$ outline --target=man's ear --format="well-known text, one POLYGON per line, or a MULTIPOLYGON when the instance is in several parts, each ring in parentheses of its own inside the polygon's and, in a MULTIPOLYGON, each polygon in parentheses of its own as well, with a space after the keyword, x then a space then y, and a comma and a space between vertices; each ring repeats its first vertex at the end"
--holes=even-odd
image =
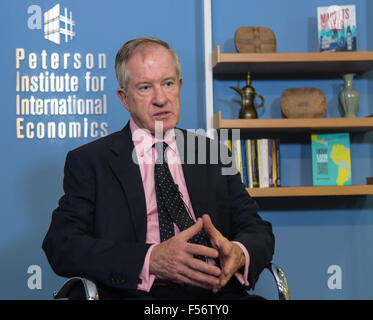
POLYGON ((127 95, 124 89, 122 88, 118 88, 116 92, 124 107, 129 111, 130 111, 128 104, 127 95))

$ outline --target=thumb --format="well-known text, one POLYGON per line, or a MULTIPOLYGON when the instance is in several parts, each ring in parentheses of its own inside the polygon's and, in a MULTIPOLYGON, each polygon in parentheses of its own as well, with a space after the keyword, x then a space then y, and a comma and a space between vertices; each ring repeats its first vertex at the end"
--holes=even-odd
POLYGON ((213 224, 210 217, 206 214, 202 216, 203 220, 203 226, 205 230, 209 235, 212 243, 214 247, 218 249, 222 254, 227 255, 230 251, 230 241, 223 236, 220 232, 213 224))
POLYGON ((220 234, 220 233, 215 227, 212 222, 210 216, 206 214, 204 214, 202 218, 203 220, 203 226, 205 230, 210 236, 211 238, 215 238, 219 236, 220 234))
POLYGON ((186 241, 187 241, 196 235, 201 231, 203 227, 203 223, 201 218, 198 218, 195 224, 181 232, 179 235, 180 237, 186 241))

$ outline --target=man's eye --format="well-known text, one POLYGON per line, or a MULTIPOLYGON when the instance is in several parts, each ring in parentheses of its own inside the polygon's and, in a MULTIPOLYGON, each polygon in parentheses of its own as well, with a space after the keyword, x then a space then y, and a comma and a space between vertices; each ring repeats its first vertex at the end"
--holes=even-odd
POLYGON ((168 81, 164 84, 168 87, 170 87, 175 83, 172 81, 168 81))
POLYGON ((147 86, 143 86, 139 88, 141 89, 139 90, 145 91, 149 89, 151 87, 147 86))

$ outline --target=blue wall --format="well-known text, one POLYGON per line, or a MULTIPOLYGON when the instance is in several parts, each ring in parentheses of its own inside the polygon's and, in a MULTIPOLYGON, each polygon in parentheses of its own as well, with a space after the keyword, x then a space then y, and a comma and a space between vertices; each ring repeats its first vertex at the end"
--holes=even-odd
MULTIPOLYGON (((203 4, 202 0, 188 1, 163 0, 123 1, 118 0, 81 2, 71 0, 51 1, 4 0, 0 2, 1 12, 6 13, 1 20, 3 46, 0 54, 2 107, 3 114, 0 127, 2 154, 0 194, 2 200, 0 234, 0 299, 50 299, 52 292, 65 281, 53 273, 40 247, 50 222, 50 216, 62 193, 63 164, 68 151, 95 138, 89 133, 87 138, 17 138, 16 123, 18 117, 32 123, 84 121, 107 124, 108 133, 121 129, 129 117, 115 93, 117 86, 113 69, 115 53, 124 41, 134 37, 149 35, 165 39, 179 54, 183 63, 182 113, 181 128, 205 128, 203 54, 203 4), (46 71, 60 75, 67 73, 79 77, 79 91, 71 93, 83 99, 107 97, 107 113, 99 115, 56 116, 48 114, 22 116, 16 114, 16 95, 26 99, 32 95, 41 99, 66 98, 70 93, 16 92, 16 74, 17 70, 24 75, 36 75, 46 71), (43 30, 29 28, 34 11, 27 12, 31 5, 37 5, 43 13, 58 3, 72 12, 76 35, 71 41, 58 45, 43 38, 43 30), (46 53, 93 55, 106 53, 106 67, 89 69, 84 64, 76 69, 70 64, 64 69, 41 68, 40 55, 44 49, 46 53), (89 70, 92 75, 105 76, 105 87, 98 92, 86 92, 83 79, 89 70), (21 61, 19 69, 16 68, 16 49, 23 48, 26 53, 34 52, 40 58, 36 69, 30 69, 27 60, 21 61), (41 270, 41 289, 37 277, 41 270)), ((372 240, 372 197, 346 197, 336 199, 328 198, 260 200, 261 215, 273 223, 277 246, 274 260, 286 270, 291 287, 292 297, 298 299, 330 299, 351 298, 372 299, 373 281, 370 270, 373 258, 370 248, 372 240), (327 285, 330 276, 327 272, 329 265, 339 265, 342 271, 342 289, 330 290, 327 285)), ((341 1, 325 1, 267 0, 257 1, 235 0, 213 0, 213 47, 220 43, 224 52, 235 52, 233 39, 235 30, 240 26, 269 26, 276 34, 278 52, 317 51, 316 32, 316 6, 336 4, 355 4, 357 9, 358 29, 358 50, 373 50, 373 39, 371 34, 373 6, 369 0, 341 1)), ((318 80, 254 80, 253 85, 266 101, 261 117, 281 117, 279 99, 283 90, 288 87, 314 86, 323 90, 328 100, 327 117, 340 116, 336 96, 342 87, 342 79, 318 80)), ((282 165, 281 172, 284 185, 311 184, 311 168, 309 144, 300 138, 300 143, 287 142, 281 146, 282 165)), ((372 161, 373 155, 371 134, 357 136, 352 142, 353 184, 363 184, 365 177, 373 175, 372 161)), ((243 86, 245 81, 217 79, 213 82, 215 111, 222 110, 224 117, 237 117, 239 107, 237 94, 228 86, 243 86)), ((359 117, 373 113, 372 98, 373 78, 369 75, 354 82, 361 95, 359 117)), ((271 294, 265 274, 257 289, 267 297, 271 294)))

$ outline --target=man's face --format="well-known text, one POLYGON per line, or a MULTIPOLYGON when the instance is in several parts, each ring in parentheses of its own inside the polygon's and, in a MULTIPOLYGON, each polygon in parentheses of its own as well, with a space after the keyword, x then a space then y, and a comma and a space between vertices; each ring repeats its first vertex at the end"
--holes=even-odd
POLYGON ((131 57, 127 62, 126 67, 129 73, 128 83, 126 92, 121 88, 116 91, 126 109, 130 112, 133 119, 140 128, 148 129, 154 135, 155 133, 155 121, 162 121, 164 131, 175 127, 179 120, 180 116, 180 88, 183 80, 177 78, 175 66, 173 59, 171 55, 166 48, 156 45, 145 47, 138 47, 131 57))

